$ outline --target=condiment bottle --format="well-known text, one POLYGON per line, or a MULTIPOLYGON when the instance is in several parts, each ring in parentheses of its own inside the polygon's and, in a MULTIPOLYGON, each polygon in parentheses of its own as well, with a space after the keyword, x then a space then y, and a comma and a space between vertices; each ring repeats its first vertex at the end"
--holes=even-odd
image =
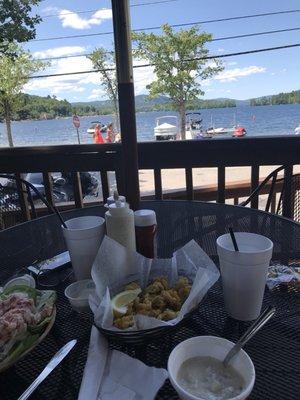
POLYGON ((135 211, 134 215, 135 223, 136 241, 137 251, 141 254, 148 258, 155 258, 156 254, 156 240, 157 226, 156 215, 153 210, 149 210, 143 209, 145 210, 141 210, 135 211))
POLYGON ((108 210, 105 214, 106 225, 107 235, 122 245, 130 250, 136 251, 135 235, 134 218, 134 213, 129 207, 128 203, 120 201, 117 193, 114 194, 115 201, 116 202, 108 205, 108 210))

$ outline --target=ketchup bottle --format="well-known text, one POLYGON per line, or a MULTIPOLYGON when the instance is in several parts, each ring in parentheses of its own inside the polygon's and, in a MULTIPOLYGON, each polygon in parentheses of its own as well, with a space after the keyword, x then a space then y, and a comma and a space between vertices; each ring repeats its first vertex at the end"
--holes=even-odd
POLYGON ((148 258, 155 258, 156 254, 156 240, 157 226, 156 215, 153 210, 145 210, 139 210, 134 212, 135 229, 136 237, 136 248, 139 253, 148 258))

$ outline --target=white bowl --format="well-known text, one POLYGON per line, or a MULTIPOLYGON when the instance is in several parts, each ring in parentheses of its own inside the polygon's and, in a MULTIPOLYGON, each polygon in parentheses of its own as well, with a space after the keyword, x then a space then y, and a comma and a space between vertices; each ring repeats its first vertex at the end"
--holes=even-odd
MULTIPOLYGON (((182 342, 175 347, 171 353, 168 360, 168 370, 171 383, 181 399, 186 400, 208 400, 190 394, 177 383, 177 375, 182 363, 188 359, 199 356, 206 357, 212 357, 221 361, 223 360, 228 352, 232 347, 234 343, 220 337, 208 336, 197 336, 182 342)), ((231 360, 230 364, 243 377, 245 384, 245 388, 239 395, 232 398, 229 400, 244 400, 249 396, 253 388, 255 380, 255 368, 250 358, 244 350, 242 350, 231 360)))
POLYGON ((89 310, 89 295, 94 293, 95 289, 95 285, 92 279, 85 279, 87 280, 82 280, 75 282, 68 286, 65 290, 65 295, 68 299, 73 309, 80 312, 84 312, 89 310))

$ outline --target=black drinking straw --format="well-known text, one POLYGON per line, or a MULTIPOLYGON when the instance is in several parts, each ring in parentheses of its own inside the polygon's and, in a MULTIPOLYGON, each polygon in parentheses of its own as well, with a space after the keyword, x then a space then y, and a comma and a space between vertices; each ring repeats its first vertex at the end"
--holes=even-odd
POLYGON ((237 243, 232 227, 229 227, 229 231, 233 244, 235 251, 239 251, 239 249, 237 243))

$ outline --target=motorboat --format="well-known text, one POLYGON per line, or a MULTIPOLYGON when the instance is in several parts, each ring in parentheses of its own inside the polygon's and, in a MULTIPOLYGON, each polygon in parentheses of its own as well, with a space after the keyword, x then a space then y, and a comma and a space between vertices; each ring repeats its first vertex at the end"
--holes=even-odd
POLYGON ((211 127, 205 131, 209 134, 215 135, 222 134, 233 134, 235 130, 236 127, 235 126, 233 127, 227 127, 229 128, 221 127, 217 128, 213 127, 211 127))
POLYGON ((96 125, 98 125, 99 124, 101 128, 102 124, 100 121, 93 121, 87 130, 87 133, 92 134, 94 134, 96 125))
POLYGON ((178 133, 178 120, 177 116, 171 116, 167 115, 169 116, 164 116, 156 118, 156 125, 154 129, 154 135, 156 140, 176 140, 178 133), (173 123, 166 122, 166 120, 167 120, 173 123))
POLYGON ((296 135, 300 134, 300 125, 299 125, 295 128, 294 132, 296 135))
POLYGON ((232 135, 234 137, 242 137, 246 135, 246 130, 245 128, 241 126, 237 126, 234 131, 232 135))
POLYGON ((234 113, 234 118, 233 125, 230 127, 215 127, 215 126, 213 122, 213 118, 211 114, 211 121, 210 126, 206 131, 206 133, 214 136, 215 135, 233 134, 235 129, 236 121, 236 116, 234 113))
POLYGON ((186 113, 186 139, 189 140, 194 139, 200 136, 201 136, 202 130, 202 122, 201 113, 197 112, 189 112, 191 113, 186 113))

